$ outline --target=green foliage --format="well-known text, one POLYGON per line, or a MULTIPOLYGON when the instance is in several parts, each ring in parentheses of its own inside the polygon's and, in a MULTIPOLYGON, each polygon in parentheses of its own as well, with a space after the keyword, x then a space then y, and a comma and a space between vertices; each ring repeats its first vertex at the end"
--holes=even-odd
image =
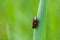
MULTIPOLYGON (((33 35, 34 30, 32 28, 32 23, 33 17, 37 15, 39 2, 41 0, 0 0, 0 40, 33 40, 34 35, 33 37, 34 33, 33 35)), ((44 40, 60 40, 60 0, 46 0, 46 4, 44 4, 43 7, 42 9, 46 11, 43 11, 42 12, 41 16, 39 16, 39 20, 41 21, 41 24, 39 24, 40 29, 39 27, 38 30, 39 28, 38 33, 36 33, 37 38, 35 39, 44 40), (46 10, 44 9, 44 5, 46 6, 46 10), (47 12, 46 13, 46 14, 43 13, 47 12)))
POLYGON ((33 35, 32 22, 33 16, 35 16, 37 12, 39 1, 40 0, 0 0, 0 38, 4 40, 33 40, 33 35))
POLYGON ((47 34, 46 32, 47 38, 45 39, 50 40, 60 40, 60 31, 59 33, 60 27, 60 17, 59 19, 60 15, 60 7, 59 9, 60 5, 60 1, 58 0, 48 0, 50 1, 47 0, 47 8, 46 6, 47 10, 47 25, 46 30, 47 34))

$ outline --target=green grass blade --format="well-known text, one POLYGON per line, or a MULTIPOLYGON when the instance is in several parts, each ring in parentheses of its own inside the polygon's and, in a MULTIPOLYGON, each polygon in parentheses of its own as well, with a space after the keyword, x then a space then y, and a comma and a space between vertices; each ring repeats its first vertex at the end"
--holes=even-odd
POLYGON ((37 16, 39 20, 39 23, 37 27, 39 28, 34 29, 34 40, 46 40, 46 0, 40 0, 39 9, 38 7, 38 12, 37 16))

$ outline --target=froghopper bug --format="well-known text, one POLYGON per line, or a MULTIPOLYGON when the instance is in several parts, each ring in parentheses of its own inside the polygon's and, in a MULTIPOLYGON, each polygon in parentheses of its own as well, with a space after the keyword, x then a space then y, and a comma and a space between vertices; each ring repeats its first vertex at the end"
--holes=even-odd
POLYGON ((33 23, 32 28, 36 28, 39 22, 37 17, 35 16, 33 19, 33 23))

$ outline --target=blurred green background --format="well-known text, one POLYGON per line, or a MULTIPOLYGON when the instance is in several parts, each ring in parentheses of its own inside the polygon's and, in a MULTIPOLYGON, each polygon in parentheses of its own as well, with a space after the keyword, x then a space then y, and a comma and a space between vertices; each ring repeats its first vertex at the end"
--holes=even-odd
MULTIPOLYGON (((33 40, 33 34, 32 23, 33 17, 37 15, 38 8, 39 2, 41 0, 0 0, 0 40, 33 40)), ((47 20, 46 24, 47 22, 46 29, 46 40, 60 40, 60 0, 46 0, 46 10, 47 20)))
POLYGON ((38 6, 39 2, 39 0, 0 0, 0 40, 33 40, 33 32, 32 23, 33 17, 37 15, 38 6))
POLYGON ((46 40, 60 40, 60 0, 47 0, 46 3, 46 8, 47 18, 47 22, 46 33, 47 37, 46 35, 46 40))

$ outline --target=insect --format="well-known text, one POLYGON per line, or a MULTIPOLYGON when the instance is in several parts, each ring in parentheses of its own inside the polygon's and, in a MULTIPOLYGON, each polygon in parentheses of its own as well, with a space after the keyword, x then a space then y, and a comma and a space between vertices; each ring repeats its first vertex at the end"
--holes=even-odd
POLYGON ((32 28, 36 28, 37 24, 38 26, 38 22, 39 22, 37 17, 35 16, 33 19, 33 23, 32 28))

